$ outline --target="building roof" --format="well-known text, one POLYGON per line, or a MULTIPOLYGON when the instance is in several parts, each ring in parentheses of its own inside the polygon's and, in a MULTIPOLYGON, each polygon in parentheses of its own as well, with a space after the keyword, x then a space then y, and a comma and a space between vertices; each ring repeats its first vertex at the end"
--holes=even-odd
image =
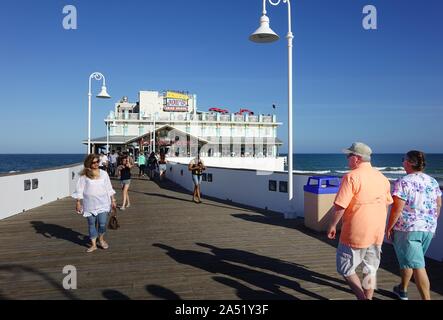
MULTIPOLYGON (((191 134, 181 130, 169 125, 163 125, 155 130, 156 132, 164 130, 168 131, 176 131, 184 135, 188 136, 202 144, 207 144, 209 141, 205 139, 192 135, 191 134)), ((152 131, 148 131, 150 132, 147 132, 142 135, 135 137, 131 137, 133 138, 126 140, 126 144, 139 141, 140 140, 150 136, 152 133, 152 131)))
MULTIPOLYGON (((128 139, 132 139, 136 136, 120 136, 122 135, 117 136, 113 135, 115 136, 109 136, 109 144, 126 144, 128 139)), ((105 135, 104 137, 92 138, 91 140, 91 144, 106 144, 107 142, 107 138, 105 135)), ((83 144, 87 144, 88 142, 87 140, 83 140, 82 142, 83 144)))

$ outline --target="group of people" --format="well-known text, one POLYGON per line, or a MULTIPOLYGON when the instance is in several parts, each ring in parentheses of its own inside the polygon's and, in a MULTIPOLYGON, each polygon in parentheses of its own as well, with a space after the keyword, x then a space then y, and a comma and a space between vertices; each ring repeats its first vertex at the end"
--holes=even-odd
MULTIPOLYGON (((392 194, 389 180, 378 170, 371 166, 371 148, 364 143, 356 142, 342 152, 346 154, 350 172, 344 175, 334 202, 335 211, 327 231, 328 238, 335 239, 337 232, 337 226, 341 220, 342 224, 339 242, 336 253, 337 272, 343 276, 358 299, 363 300, 372 299, 376 285, 376 275, 381 259, 381 249, 385 236, 392 241, 400 267, 401 283, 393 287, 393 292, 402 300, 408 300, 407 288, 413 276, 422 299, 430 299, 430 285, 425 266, 425 254, 435 233, 442 204, 440 187, 435 179, 423 172, 426 165, 424 152, 414 150, 407 152, 402 161, 407 175, 395 181, 392 194), (363 282, 356 273, 356 268, 363 264, 363 282), (388 213, 390 204, 391 208, 389 218, 388 213)), ((117 208, 114 190, 107 172, 100 169, 102 163, 101 156, 93 154, 86 156, 83 170, 77 184, 73 197, 77 199, 75 211, 87 218, 91 245, 86 252, 92 252, 97 249, 97 245, 106 250, 109 246, 104 239, 109 212, 117 208)), ((131 170, 133 163, 130 156, 123 156, 115 170, 120 178, 123 196, 123 202, 119 209, 124 210, 130 206, 128 191, 131 179, 131 170)), ((194 185, 193 202, 201 203, 200 186, 205 166, 199 155, 189 163, 188 168, 191 172, 194 185)), ((154 164, 166 172, 166 164, 164 153, 158 161, 152 154, 154 164)))
POLYGON ((133 167, 134 163, 134 160, 132 156, 129 152, 115 152, 115 150, 111 150, 113 152, 106 154, 103 152, 100 153, 99 158, 99 169, 106 171, 111 177, 119 176, 118 175, 117 169, 121 164, 122 166, 123 159, 127 158, 129 162, 133 167))
POLYGON ((393 288, 393 293, 403 300, 408 300, 408 285, 413 276, 422 299, 426 300, 430 299, 430 284, 425 267, 425 254, 435 233, 442 204, 440 187, 435 179, 424 173, 426 164, 424 152, 414 150, 407 152, 402 161, 407 175, 395 181, 392 194, 389 180, 379 171, 371 166, 371 148, 362 142, 354 142, 351 147, 343 150, 347 157, 351 171, 344 176, 334 202, 335 206, 335 213, 330 223, 327 233, 328 238, 335 240, 338 222, 342 221, 341 233, 336 253, 337 272, 343 276, 356 296, 360 300, 371 300, 376 286, 376 273, 379 267, 381 258, 381 248, 385 235, 392 241, 400 268, 401 282, 393 288), (363 282, 356 273, 356 268, 363 263, 363 282), (387 223, 388 211, 392 203, 388 222, 387 223))
POLYGON ((158 175, 160 181, 164 180, 166 173, 166 163, 167 165, 165 154, 162 150, 158 155, 152 151, 148 157, 147 154, 141 153, 139 154, 138 159, 139 172, 138 177, 148 176, 151 181, 158 175))

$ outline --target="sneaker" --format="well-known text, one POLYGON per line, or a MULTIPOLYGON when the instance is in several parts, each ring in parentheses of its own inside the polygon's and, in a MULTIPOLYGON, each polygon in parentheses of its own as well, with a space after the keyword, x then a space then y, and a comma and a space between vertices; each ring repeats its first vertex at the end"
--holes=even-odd
POLYGON ((120 209, 121 210, 123 210, 124 212, 125 208, 125 207, 121 206, 120 209))
POLYGON ((404 300, 408 300, 408 295, 407 291, 404 291, 400 289, 400 285, 398 285, 393 287, 393 292, 399 299, 404 300))

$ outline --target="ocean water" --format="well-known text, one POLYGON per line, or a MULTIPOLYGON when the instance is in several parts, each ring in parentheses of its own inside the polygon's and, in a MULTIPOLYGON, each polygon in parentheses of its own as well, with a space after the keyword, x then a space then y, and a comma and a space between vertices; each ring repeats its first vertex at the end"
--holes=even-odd
MULTIPOLYGON (((85 154, 0 154, 0 173, 23 172, 38 169, 42 169, 61 166, 83 162, 85 154)), ((319 174, 337 175, 340 176, 348 172, 346 157, 342 154, 294 154, 294 172, 312 175, 319 174)), ((372 165, 377 168, 390 179, 394 180, 406 174, 402 166, 402 160, 403 154, 374 154, 372 157, 372 165)), ((443 154, 426 154, 426 172, 438 180, 441 186, 443 183, 443 154)), ((281 156, 287 156, 282 153, 281 156)))
MULTIPOLYGON (((348 172, 347 160, 344 154, 294 154, 293 159, 293 166, 294 172, 313 175, 318 174, 323 174, 340 176, 348 172)), ((405 154, 373 154, 371 162, 373 167, 374 167, 381 171, 385 176, 391 180, 395 180, 406 174, 402 165, 402 158, 405 154)), ((425 172, 435 178, 442 187, 443 185, 443 154, 426 154, 426 167, 425 172)))
POLYGON ((85 154, 0 154, 0 173, 24 172, 39 169, 44 169, 79 163, 84 161, 85 154))

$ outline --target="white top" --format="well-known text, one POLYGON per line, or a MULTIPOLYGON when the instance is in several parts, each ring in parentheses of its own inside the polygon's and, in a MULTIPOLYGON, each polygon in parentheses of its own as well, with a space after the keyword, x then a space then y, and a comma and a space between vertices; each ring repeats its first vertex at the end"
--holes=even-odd
POLYGON ((99 166, 106 166, 106 165, 108 161, 108 157, 106 155, 102 154, 101 156, 100 154, 99 161, 99 166))
POLYGON ((118 155, 119 154, 113 153, 115 154, 111 154, 110 157, 110 163, 115 164, 117 163, 118 155))
POLYGON ((75 192, 71 195, 74 199, 83 199, 83 217, 88 217, 92 215, 96 216, 100 213, 106 212, 110 212, 111 208, 111 196, 116 193, 113 189, 108 174, 104 170, 100 170, 100 175, 98 179, 91 179, 85 176, 81 176, 78 181, 75 192))

